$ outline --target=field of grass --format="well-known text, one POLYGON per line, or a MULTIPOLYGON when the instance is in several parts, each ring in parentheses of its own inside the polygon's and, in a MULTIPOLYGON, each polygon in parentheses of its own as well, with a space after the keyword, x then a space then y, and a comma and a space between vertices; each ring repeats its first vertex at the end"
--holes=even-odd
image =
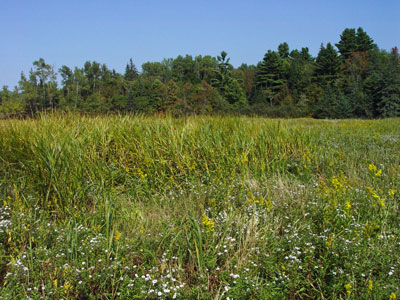
POLYGON ((281 120, 241 117, 195 117, 175 119, 170 118, 117 116, 87 117, 59 114, 32 120, 0 120, 0 299, 397 299, 400 294, 400 119, 327 121, 307 119, 281 120))

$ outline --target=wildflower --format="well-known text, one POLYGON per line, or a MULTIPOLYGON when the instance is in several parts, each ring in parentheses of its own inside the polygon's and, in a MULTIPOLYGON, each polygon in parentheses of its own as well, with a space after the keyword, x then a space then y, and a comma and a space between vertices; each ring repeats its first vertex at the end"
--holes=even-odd
POLYGON ((382 169, 381 169, 377 172, 376 172, 374 176, 376 177, 380 177, 382 174, 382 169))
POLYGON ((397 297, 395 293, 393 291, 390 295, 389 299, 392 300, 397 299, 397 297))
POLYGON ((350 210, 351 206, 351 205, 350 201, 346 201, 345 204, 345 206, 346 210, 350 210))
POLYGON ((67 281, 63 286, 65 292, 68 293, 68 291, 72 289, 72 285, 70 285, 67 281))
POLYGON ((389 195, 388 193, 389 197, 393 197, 395 193, 396 192, 392 189, 389 190, 389 195))
POLYGON ((245 152, 242 152, 242 160, 240 160, 244 163, 248 162, 248 158, 245 152))
POLYGON ((209 219, 207 215, 204 212, 202 220, 202 224, 206 227, 206 230, 211 232, 214 231, 214 227, 215 223, 212 219, 209 219))
POLYGON ((368 282, 368 290, 371 291, 372 291, 373 287, 373 282, 374 281, 370 280, 368 282))
POLYGON ((332 245, 334 241, 334 236, 332 235, 331 234, 326 242, 326 246, 328 250, 332 245))
POLYGON ((352 285, 349 283, 345 285, 345 288, 348 295, 352 294, 351 293, 352 285))
POLYGON ((331 182, 335 189, 339 189, 343 187, 343 186, 340 182, 336 176, 334 176, 331 178, 331 182))
POLYGON ((115 234, 114 235, 115 240, 118 241, 121 237, 122 234, 120 234, 122 233, 117 230, 115 234))
POLYGON ((377 169, 377 167, 373 164, 369 164, 368 168, 371 172, 375 173, 377 169))
POLYGON ((385 200, 386 200, 385 198, 381 198, 375 190, 371 187, 366 186, 367 191, 368 190, 370 194, 382 208, 383 207, 385 206, 385 200))
POLYGON ((270 197, 268 196, 267 200, 265 201, 265 205, 268 212, 270 212, 274 207, 274 206, 270 197))

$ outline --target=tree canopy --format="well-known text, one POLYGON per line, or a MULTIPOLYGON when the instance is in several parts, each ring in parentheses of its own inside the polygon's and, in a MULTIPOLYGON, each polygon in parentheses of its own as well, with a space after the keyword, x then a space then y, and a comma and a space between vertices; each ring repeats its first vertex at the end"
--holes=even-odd
POLYGON ((257 114, 275 117, 287 117, 310 116, 321 118, 358 118, 395 117, 400 116, 400 59, 397 46, 390 51, 379 49, 372 38, 360 27, 344 29, 337 43, 322 44, 316 58, 311 55, 308 47, 292 50, 287 42, 281 42, 275 50, 267 50, 257 65, 243 64, 236 68, 231 64, 228 52, 223 51, 215 57, 208 55, 180 55, 175 58, 166 58, 159 62, 147 62, 142 64, 140 73, 132 58, 127 62, 124 73, 120 74, 106 65, 95 61, 86 61, 82 67, 70 67, 63 64, 57 71, 42 58, 34 61, 30 71, 22 74, 17 87, 13 90, 5 86, 0 91, 0 115, 25 114, 34 115, 39 112, 63 110, 91 113, 125 112, 130 113, 169 113, 177 116, 189 114, 231 113, 257 114))

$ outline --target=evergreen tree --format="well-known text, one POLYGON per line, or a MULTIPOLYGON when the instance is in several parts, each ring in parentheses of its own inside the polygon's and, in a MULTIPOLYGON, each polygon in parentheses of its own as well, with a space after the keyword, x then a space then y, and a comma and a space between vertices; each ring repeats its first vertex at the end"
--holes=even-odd
POLYGON ((327 85, 323 91, 322 97, 317 103, 315 108, 314 117, 319 118, 333 118, 338 119, 351 117, 352 113, 351 108, 348 98, 337 88, 331 85, 327 85))
POLYGON ((264 90, 264 94, 271 105, 275 96, 279 91, 283 85, 286 81, 286 74, 285 70, 284 61, 277 52, 269 50, 265 55, 262 62, 258 64, 256 75, 256 85, 258 89, 264 90))
POLYGON ((133 87, 129 87, 126 103, 126 110, 130 112, 134 112, 137 111, 138 107, 137 107, 135 91, 134 91, 133 87))
POLYGON ((165 107, 165 111, 174 112, 176 106, 179 100, 179 93, 180 93, 178 85, 172 80, 169 80, 166 87, 166 96, 165 107))
POLYGON ((304 60, 308 62, 312 62, 313 60, 313 58, 309 52, 309 48, 307 47, 302 47, 301 51, 301 55, 304 60))
POLYGON ((137 79, 138 75, 138 72, 136 67, 134 63, 133 62, 132 58, 130 58, 129 62, 126 66, 125 72, 124 76, 125 80, 129 81, 133 81, 133 80, 137 79))
POLYGON ((34 68, 32 75, 37 77, 37 84, 38 91, 40 95, 40 108, 44 109, 49 108, 55 109, 56 89, 57 91, 56 73, 54 72, 54 68, 50 65, 45 63, 44 59, 40 58, 39 60, 33 62, 34 68))
POLYGON ((316 68, 315 70, 318 82, 325 84, 337 78, 338 73, 340 66, 340 59, 337 52, 329 42, 325 48, 323 44, 321 44, 320 50, 316 59, 316 68))
POLYGON ((230 59, 225 51, 222 51, 220 56, 217 56, 218 64, 217 69, 215 69, 215 76, 212 82, 213 86, 217 88, 220 92, 224 99, 231 104, 238 106, 242 106, 246 104, 247 100, 244 92, 237 79, 234 78, 232 74, 233 66, 229 63, 230 59))
POLYGON ((340 40, 336 45, 342 57, 342 58, 346 59, 350 56, 351 52, 357 51, 358 50, 357 43, 357 37, 356 32, 354 28, 346 28, 342 33, 340 37, 340 40))
POLYGON ((400 116, 400 58, 399 53, 397 47, 394 47, 388 57, 388 62, 385 67, 383 75, 383 88, 379 92, 379 96, 380 100, 377 104, 378 112, 381 117, 396 117, 400 116))
POLYGON ((308 55, 304 55, 297 51, 297 54, 293 56, 290 66, 288 74, 288 87, 292 94, 294 102, 297 103, 301 96, 304 98, 308 92, 311 87, 312 82, 312 78, 314 71, 314 65, 310 61, 308 55))
POLYGON ((340 37, 340 41, 336 45, 337 49, 338 48, 343 60, 344 60, 350 57, 352 53, 357 52, 367 52, 373 49, 375 46, 372 39, 368 35, 360 26, 357 31, 353 28, 346 28, 340 37))
POLYGON ((373 44, 373 39, 370 37, 368 35, 360 26, 357 30, 356 39, 357 48, 355 49, 359 52, 367 52, 375 48, 376 47, 374 43, 373 44))
POLYGON ((281 43, 278 47, 278 52, 280 57, 283 58, 288 58, 289 56, 289 45, 285 42, 283 43, 281 43))

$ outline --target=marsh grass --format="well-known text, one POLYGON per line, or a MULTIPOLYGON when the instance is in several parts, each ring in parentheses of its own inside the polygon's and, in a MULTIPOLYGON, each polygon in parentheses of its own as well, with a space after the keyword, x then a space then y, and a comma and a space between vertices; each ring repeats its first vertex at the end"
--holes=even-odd
POLYGON ((0 237, 2 241, 0 271, 0 299, 271 299, 281 298, 382 299, 400 295, 399 246, 400 119, 366 121, 357 120, 333 121, 304 119, 290 120, 276 120, 242 117, 190 117, 186 118, 113 116, 85 117, 72 114, 52 114, 33 120, 0 120, 0 237))

